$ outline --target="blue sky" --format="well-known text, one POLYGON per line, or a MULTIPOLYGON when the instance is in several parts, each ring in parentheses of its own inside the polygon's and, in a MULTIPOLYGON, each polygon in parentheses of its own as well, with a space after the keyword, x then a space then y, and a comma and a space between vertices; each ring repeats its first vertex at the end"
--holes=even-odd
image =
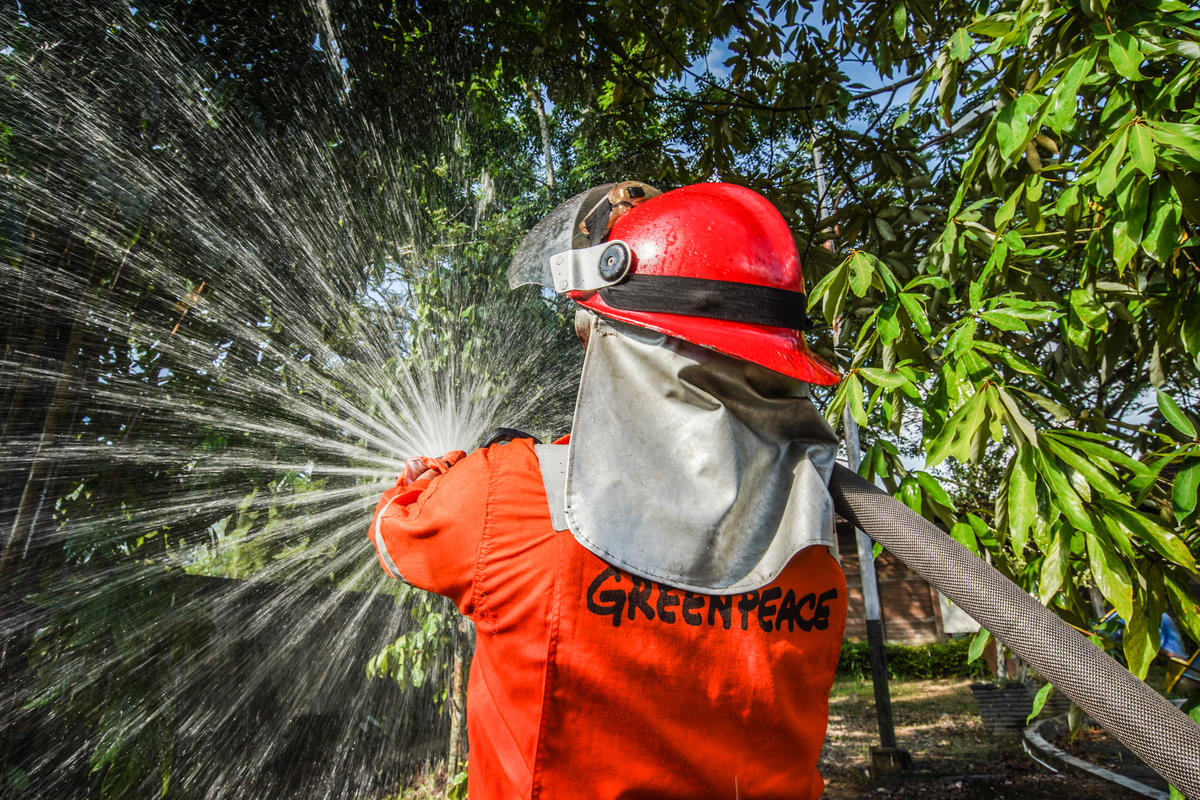
MULTIPOLYGON (((844 61, 841 65, 842 70, 852 83, 860 83, 868 90, 878 88, 898 80, 901 76, 885 81, 872 66, 858 61, 844 61)), ((732 54, 728 46, 733 38, 716 42, 706 57, 692 66, 699 70, 704 67, 705 63, 714 76, 724 79, 729 77, 729 70, 723 64, 732 54)), ((823 22, 822 3, 816 2, 811 13, 797 18, 797 23, 807 23, 821 31, 828 31, 830 26, 823 22)), ((777 23, 782 25, 784 21, 778 18, 777 23)))

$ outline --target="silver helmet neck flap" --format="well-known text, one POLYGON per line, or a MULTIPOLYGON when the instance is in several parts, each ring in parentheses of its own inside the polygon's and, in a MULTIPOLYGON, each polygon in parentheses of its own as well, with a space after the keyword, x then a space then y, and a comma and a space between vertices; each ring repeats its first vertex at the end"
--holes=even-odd
POLYGON ((826 486, 835 461, 837 438, 808 397, 808 385, 747 362, 651 331, 593 316, 567 460, 564 494, 565 519, 576 540, 612 566, 670 586, 711 594, 731 594, 755 590, 774 580, 798 551, 812 545, 828 546, 836 553, 832 504, 826 486))

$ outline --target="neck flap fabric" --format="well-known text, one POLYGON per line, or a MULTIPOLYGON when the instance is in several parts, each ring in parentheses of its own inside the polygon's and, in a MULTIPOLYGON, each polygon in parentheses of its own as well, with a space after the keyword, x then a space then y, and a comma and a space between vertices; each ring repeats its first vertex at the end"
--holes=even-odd
POLYGON ((593 316, 566 465, 565 510, 569 527, 578 542, 608 563, 630 573, 674 587, 709 594, 735 594, 758 589, 775 579, 797 551, 812 545, 826 545, 836 553, 832 502, 826 489, 837 451, 837 438, 807 396, 807 385, 760 367, 665 335, 593 316))

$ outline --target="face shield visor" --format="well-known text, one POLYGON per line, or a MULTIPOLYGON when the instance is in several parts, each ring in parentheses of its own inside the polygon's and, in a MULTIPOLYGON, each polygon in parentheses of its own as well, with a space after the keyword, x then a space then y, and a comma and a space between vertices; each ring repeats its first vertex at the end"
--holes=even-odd
POLYGON ((604 241, 612 226, 621 215, 638 204, 661 193, 647 184, 633 181, 601 185, 580 193, 559 206, 544 218, 527 234, 510 263, 508 275, 510 288, 532 283, 550 288, 558 293, 595 290, 616 284, 625 278, 631 263, 630 248, 622 241, 604 241))

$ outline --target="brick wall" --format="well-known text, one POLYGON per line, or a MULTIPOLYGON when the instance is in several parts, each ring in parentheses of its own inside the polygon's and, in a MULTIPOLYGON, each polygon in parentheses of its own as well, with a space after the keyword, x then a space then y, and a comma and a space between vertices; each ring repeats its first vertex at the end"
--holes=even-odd
MULTIPOLYGON (((886 641, 909 644, 916 644, 943 640, 942 619, 935 593, 928 584, 887 551, 885 549, 875 561, 886 641)), ((848 590, 848 609, 845 639, 865 640, 866 636, 861 584, 854 528, 839 517, 837 527, 839 550, 848 590)))

